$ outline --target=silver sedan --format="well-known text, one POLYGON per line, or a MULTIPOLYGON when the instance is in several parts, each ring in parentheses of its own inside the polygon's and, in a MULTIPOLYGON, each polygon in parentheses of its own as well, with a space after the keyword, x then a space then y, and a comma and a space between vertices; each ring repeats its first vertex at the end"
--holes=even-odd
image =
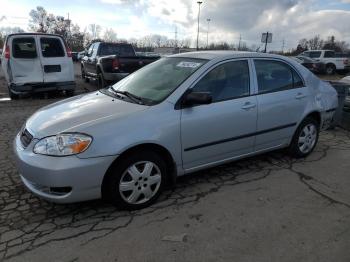
POLYGON ((28 119, 14 141, 14 149, 21 178, 26 187, 38 196, 57 203, 66 203, 103 198, 123 208, 134 209, 146 207, 155 201, 167 183, 173 183, 178 176, 246 157, 281 148, 288 148, 293 157, 305 157, 312 152, 317 143, 319 131, 328 127, 337 106, 337 93, 330 85, 320 80, 304 67, 292 60, 281 56, 246 52, 217 51, 187 53, 164 58, 141 69, 114 85, 93 93, 77 96, 42 108, 28 119))

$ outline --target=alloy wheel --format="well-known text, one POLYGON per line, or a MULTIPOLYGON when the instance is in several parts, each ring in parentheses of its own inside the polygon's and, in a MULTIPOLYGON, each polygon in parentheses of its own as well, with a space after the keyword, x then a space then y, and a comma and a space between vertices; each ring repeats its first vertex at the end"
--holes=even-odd
POLYGON ((309 153, 314 147, 316 143, 317 137, 317 127, 313 124, 310 123, 304 127, 300 133, 298 141, 298 146, 300 151, 305 154, 309 153))
POLYGON ((134 164, 127 168, 123 174, 120 180, 119 185, 119 192, 124 201, 130 204, 141 204, 149 201, 152 197, 156 195, 158 191, 161 184, 161 172, 159 167, 154 163, 150 161, 142 161, 134 164))

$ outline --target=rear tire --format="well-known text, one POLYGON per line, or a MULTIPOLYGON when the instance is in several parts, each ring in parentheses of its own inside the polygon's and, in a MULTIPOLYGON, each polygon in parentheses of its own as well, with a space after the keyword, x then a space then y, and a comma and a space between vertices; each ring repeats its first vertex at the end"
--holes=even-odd
POLYGON ((75 95, 75 90, 65 90, 65 94, 67 97, 71 97, 75 95))
POLYGON ((314 118, 308 117, 301 122, 294 135, 291 143, 289 148, 289 152, 293 157, 298 158, 303 158, 310 154, 314 149, 318 141, 319 135, 319 123, 314 118))
POLYGON ((330 64, 326 66, 326 73, 327 75, 331 75, 335 74, 336 70, 336 67, 332 64, 330 64))
POLYGON ((119 208, 130 210, 142 209, 154 203, 162 192, 165 183, 167 172, 166 164, 162 157, 151 151, 142 151, 132 153, 124 157, 110 168, 104 180, 102 188, 102 195, 104 199, 110 201, 119 208))

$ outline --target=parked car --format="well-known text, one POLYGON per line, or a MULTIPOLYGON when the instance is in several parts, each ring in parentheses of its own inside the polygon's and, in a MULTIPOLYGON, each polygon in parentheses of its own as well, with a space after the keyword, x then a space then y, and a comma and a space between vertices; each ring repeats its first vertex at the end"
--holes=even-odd
POLYGON ((108 84, 114 83, 118 81, 133 72, 148 64, 149 64, 159 59, 159 57, 141 56, 137 56, 131 44, 121 43, 112 43, 96 42, 91 45, 82 60, 81 65, 81 70, 82 78, 87 81, 91 78, 98 81, 99 88, 102 88, 108 84))
POLYGON ((8 85, 9 94, 12 99, 17 99, 21 93, 36 92, 56 90, 65 90, 66 94, 70 96, 74 94, 75 86, 73 65, 71 51, 66 45, 62 37, 58 35, 34 33, 19 33, 17 34, 11 34, 7 36, 4 46, 5 48, 2 54, 2 66, 8 85))
POLYGON ((324 63, 323 62, 319 62, 315 60, 308 57, 300 56, 298 56, 294 58, 294 59, 312 72, 316 74, 321 74, 325 73, 326 69, 326 67, 324 63))
POLYGON ((345 83, 349 85, 348 91, 345 98, 344 103, 344 107, 348 110, 350 110, 350 76, 347 76, 343 78, 339 81, 345 83))
POLYGON ((64 203, 88 200, 102 197, 123 208, 130 209, 142 208, 153 203, 167 183, 182 175, 242 158, 273 150, 287 147, 294 157, 305 157, 312 152, 318 140, 319 131, 329 127, 338 102, 336 90, 328 83, 323 81, 292 59, 272 54, 225 51, 209 51, 180 54, 161 59, 139 70, 112 86, 93 93, 82 95, 44 107, 28 119, 14 141, 15 157, 23 183, 35 194, 53 202, 64 203))
POLYGON ((310 51, 306 51, 301 54, 303 56, 309 57, 319 62, 323 62, 326 66, 326 72, 329 76, 333 74, 337 71, 349 71, 350 67, 349 58, 345 57, 336 57, 336 53, 334 51, 330 50, 312 50, 310 51))

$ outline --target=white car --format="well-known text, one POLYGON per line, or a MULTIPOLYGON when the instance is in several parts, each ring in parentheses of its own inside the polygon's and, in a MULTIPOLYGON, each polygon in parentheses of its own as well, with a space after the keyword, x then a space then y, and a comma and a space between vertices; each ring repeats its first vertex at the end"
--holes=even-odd
POLYGON ((350 70, 350 66, 349 59, 346 57, 336 57, 336 55, 334 51, 330 50, 309 50, 311 51, 306 51, 301 54, 301 56, 304 56, 309 57, 317 61, 322 62, 326 65, 326 72, 329 76, 333 74, 337 71, 348 71, 350 70))
POLYGON ((7 36, 1 58, 2 62, 1 64, 8 84, 8 88, 11 99, 16 99, 22 93, 58 90, 65 90, 67 95, 73 95, 75 90, 74 71, 71 52, 62 37, 58 35, 34 33, 20 33, 18 34, 11 34, 7 36))

